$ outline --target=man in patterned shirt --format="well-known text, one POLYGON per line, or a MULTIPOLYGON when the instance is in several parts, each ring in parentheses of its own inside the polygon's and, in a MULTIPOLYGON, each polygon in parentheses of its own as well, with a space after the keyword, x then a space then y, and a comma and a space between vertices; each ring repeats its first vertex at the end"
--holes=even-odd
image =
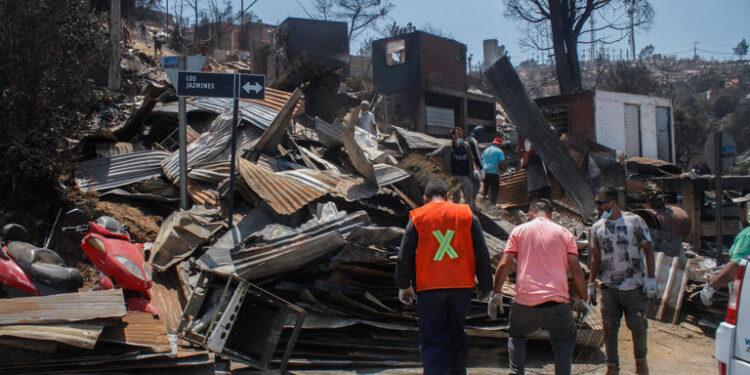
POLYGON ((649 230, 643 219, 636 215, 619 209, 617 202, 617 191, 611 187, 602 187, 597 191, 595 204, 601 218, 592 227, 590 236, 592 256, 588 293, 595 302, 596 284, 597 276, 601 283, 602 296, 601 301, 601 311, 604 327, 607 369, 606 375, 619 375, 618 335, 621 318, 624 313, 627 326, 631 330, 636 364, 636 375, 648 375, 648 368, 646 360, 647 350, 647 332, 646 301, 656 296, 656 286, 654 278, 654 258, 649 230))

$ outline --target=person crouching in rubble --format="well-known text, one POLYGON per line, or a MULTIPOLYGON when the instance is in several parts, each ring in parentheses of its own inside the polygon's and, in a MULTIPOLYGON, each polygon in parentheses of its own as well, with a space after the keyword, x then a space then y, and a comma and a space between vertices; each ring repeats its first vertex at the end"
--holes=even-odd
POLYGON ((357 125, 361 128, 374 136, 378 136, 378 132, 377 125, 374 114, 369 110, 371 104, 366 100, 362 100, 360 110, 357 120, 357 125))
POLYGON ((646 301, 655 297, 657 291, 654 276, 654 256, 649 229, 644 220, 637 215, 619 209, 617 202, 617 191, 611 187, 602 187, 597 191, 595 204, 601 218, 591 227, 590 244, 592 255, 588 292, 595 305, 597 277, 601 283, 601 312, 604 328, 607 370, 606 375, 619 375, 618 341, 620 322, 623 314, 632 335, 636 368, 636 374, 645 375, 649 373, 646 359, 647 355, 647 332, 646 301))
POLYGON ((415 301, 418 316, 420 345, 425 375, 448 374, 466 374, 466 365, 468 354, 467 339, 464 330, 465 317, 475 285, 475 274, 479 285, 480 299, 487 300, 492 289, 492 274, 488 252, 479 220, 472 213, 468 206, 448 202, 448 187, 443 181, 433 180, 428 183, 424 196, 425 205, 410 212, 410 219, 403 235, 396 268, 395 279, 399 292, 399 300, 406 305, 412 305, 415 301))
MULTIPOLYGON (((750 227, 746 227, 736 235, 732 245, 729 250, 729 261, 722 267, 718 273, 708 281, 699 293, 702 303, 707 306, 712 305, 713 296, 718 289, 727 285, 735 279, 739 265, 743 258, 750 255, 750 227)), ((746 222, 750 222, 750 210, 748 206, 750 203, 745 203, 744 213, 746 214, 741 217, 747 218, 746 222)), ((750 198, 749 194, 747 198, 750 198)))
MULTIPOLYGON (((461 128, 456 127, 450 130, 451 143, 443 146, 429 155, 431 157, 438 157, 441 161, 443 171, 457 179, 461 183, 460 190, 463 194, 465 203, 473 207, 474 205, 474 188, 472 179, 474 168, 474 162, 472 153, 468 144, 463 138, 463 133, 461 128)), ((460 203, 460 195, 458 191, 453 194, 453 203, 460 203)))
POLYGON ((526 172, 528 199, 531 201, 540 198, 551 198, 551 191, 545 164, 539 155, 533 150, 531 140, 524 140, 523 151, 521 159, 521 165, 526 172))
POLYGON ((584 302, 588 299, 583 272, 579 265, 578 252, 574 236, 568 230, 552 221, 552 203, 547 199, 537 199, 531 203, 529 211, 531 221, 516 227, 511 233, 495 275, 495 281, 493 293, 488 303, 488 313, 491 319, 496 319, 498 311, 501 315, 505 311, 502 302, 502 289, 514 260, 517 259, 516 295, 510 308, 510 320, 508 344, 510 367, 510 374, 523 375, 525 366, 525 347, 528 336, 542 326, 549 332, 555 360, 555 375, 570 374, 576 338, 576 324, 571 307, 567 274, 570 269, 578 298, 575 302, 587 310, 589 306, 584 302))

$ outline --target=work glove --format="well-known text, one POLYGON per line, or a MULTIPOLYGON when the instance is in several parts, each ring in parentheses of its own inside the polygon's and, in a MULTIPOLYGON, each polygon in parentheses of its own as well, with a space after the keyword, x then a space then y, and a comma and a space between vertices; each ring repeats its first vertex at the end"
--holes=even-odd
POLYGON ((596 284, 597 283, 593 282, 588 284, 587 289, 587 293, 589 297, 589 302, 591 306, 596 306, 598 298, 597 297, 597 291, 596 284))
POLYGON ((647 278, 644 279, 643 292, 646 296, 647 299, 652 299, 656 297, 657 291, 656 283, 654 278, 645 277, 647 278))
POLYGON ((503 298, 502 293, 493 293, 488 302, 487 313, 491 320, 495 320, 498 316, 498 311, 500 315, 504 314, 503 298))
POLYGON ((492 291, 480 291, 478 295, 478 299, 482 302, 488 302, 491 297, 492 293, 492 291))
POLYGON ((573 306, 574 316, 575 321, 580 324, 586 321, 591 309, 590 305, 586 301, 582 299, 576 299, 573 306))
POLYGON ((413 305, 416 300, 416 295, 414 291, 413 287, 410 286, 409 288, 405 289, 399 289, 398 299, 405 305, 409 306, 413 305))
POLYGON ((706 306, 711 306, 712 304, 712 298, 714 294, 718 289, 714 287, 708 282, 707 281, 705 285, 703 288, 700 292, 700 294, 701 302, 706 306))

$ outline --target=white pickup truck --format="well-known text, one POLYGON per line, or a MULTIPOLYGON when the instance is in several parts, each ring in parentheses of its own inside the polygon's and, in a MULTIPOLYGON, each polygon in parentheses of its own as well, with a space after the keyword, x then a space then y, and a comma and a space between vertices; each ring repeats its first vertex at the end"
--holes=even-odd
POLYGON ((736 277, 731 288, 726 318, 720 325, 716 333, 716 341, 715 356, 718 361, 720 375, 750 375, 750 269, 748 265, 750 257, 747 257, 740 262, 736 277), (747 279, 747 283, 742 282, 747 279))

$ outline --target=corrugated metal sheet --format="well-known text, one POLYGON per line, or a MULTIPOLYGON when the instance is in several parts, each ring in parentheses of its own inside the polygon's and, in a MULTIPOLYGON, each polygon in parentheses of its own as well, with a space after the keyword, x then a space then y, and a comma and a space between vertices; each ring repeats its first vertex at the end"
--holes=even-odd
POLYGON ((426 134, 408 130, 397 126, 393 126, 401 140, 406 143, 405 146, 412 150, 434 150, 439 148, 442 146, 450 143, 450 139, 442 139, 430 136, 426 134))
POLYGON ((348 200, 359 200, 372 197, 378 193, 379 188, 367 182, 361 177, 329 171, 320 171, 309 169, 299 169, 287 171, 279 172, 279 174, 289 177, 313 189, 317 189, 348 200))
POLYGON ((0 326, 0 337, 14 337, 29 340, 52 341, 90 350, 94 348, 100 335, 104 327, 102 324, 80 323, 73 323, 69 324, 31 325, 16 325, 0 326))
POLYGON ((105 190, 123 186, 161 176, 163 172, 160 164, 169 156, 168 152, 153 150, 114 156, 110 158, 94 159, 82 162, 78 164, 81 171, 76 179, 76 183, 83 192, 105 190))
POLYGON ((344 212, 338 212, 337 217, 321 223, 315 223, 316 218, 302 225, 304 229, 266 241, 262 244, 244 248, 231 256, 238 276, 251 280, 302 267, 310 261, 322 255, 343 245, 345 240, 354 229, 370 224, 369 216, 363 211, 358 211, 348 215, 344 212))
POLYGON ((374 165, 375 176, 377 180, 378 186, 382 187, 387 186, 406 179, 410 176, 407 172, 400 168, 391 165, 379 163, 374 165))
POLYGON ((170 344, 164 322, 148 313, 129 311, 123 319, 123 323, 113 326, 107 327, 101 336, 102 341, 122 344, 130 346, 143 347, 150 349, 153 353, 167 352, 171 351, 170 344))
POLYGON ((216 162, 207 162, 196 165, 189 171, 188 176, 192 180, 208 182, 219 182, 229 177, 230 171, 230 161, 218 161, 216 162))
POLYGON ((545 162, 550 172, 562 186, 574 199, 581 212, 588 216, 594 213, 594 194, 574 162, 566 153, 566 148, 560 141, 556 134, 552 131, 540 110, 530 98, 517 73, 506 56, 500 59, 488 69, 487 75, 497 94, 500 101, 513 122, 524 137, 532 141, 536 151, 545 162))
POLYGON ((278 213, 284 215, 290 215, 314 200, 322 196, 327 192, 318 188, 313 188, 301 183, 294 179, 266 170, 247 160, 239 158, 240 172, 245 182, 257 195, 263 199, 278 213))
MULTIPOLYGON (((251 99, 246 101, 264 105, 277 112, 281 110, 285 103, 288 101, 292 94, 292 93, 267 87, 265 89, 265 100, 259 100, 251 99)), ((296 117, 300 115, 304 112, 304 102, 300 101, 295 107, 292 117, 296 117)))
MULTIPOLYGON (((239 103, 239 109, 242 119, 263 130, 267 129, 279 112, 264 105, 248 101, 243 101, 239 103)), ((228 112, 231 114, 233 110, 233 99, 223 98, 197 98, 192 104, 198 109, 223 114, 228 112)))
MULTIPOLYGON (((219 161, 225 161, 230 159, 230 149, 232 113, 221 115, 214 120, 206 133, 202 134, 198 140, 188 145, 187 150, 187 162, 189 171, 195 166, 210 162, 219 161)), ((257 141, 261 134, 256 128, 244 126, 238 129, 237 144, 237 150, 238 154, 252 147, 257 141)), ((167 177, 174 182, 177 182, 179 178, 179 152, 174 152, 162 161, 161 165, 167 177)))
POLYGON ((56 323, 82 321, 97 319, 118 318, 125 316, 126 312, 123 294, 121 289, 111 289, 98 291, 60 294, 47 296, 4 299, 0 305, 0 325, 23 324, 56 323))

